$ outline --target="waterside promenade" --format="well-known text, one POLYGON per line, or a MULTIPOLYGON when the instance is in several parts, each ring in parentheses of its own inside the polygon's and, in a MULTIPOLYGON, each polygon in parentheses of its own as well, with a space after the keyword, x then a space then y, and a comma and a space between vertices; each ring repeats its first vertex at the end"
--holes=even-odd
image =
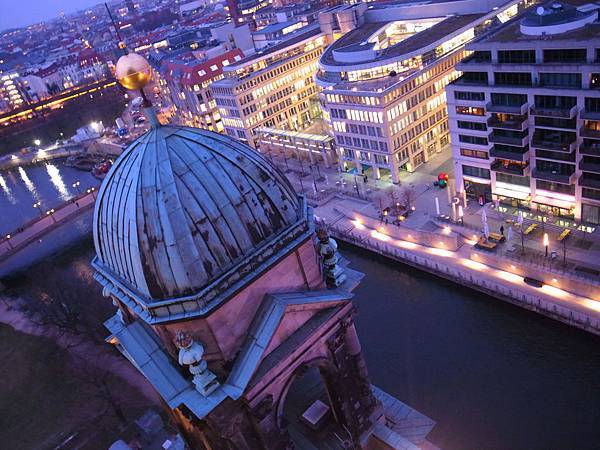
POLYGON ((398 238, 397 227, 383 224, 375 228, 372 223, 357 211, 345 214, 340 212, 340 208, 346 208, 357 201, 337 197, 326 205, 316 208, 316 216, 328 222, 333 235, 340 240, 368 249, 397 261, 407 264, 528 309, 596 334, 600 335, 600 284, 593 282, 573 279, 516 261, 506 262, 475 250, 468 242, 454 250, 450 249, 452 241, 460 242, 456 235, 440 239, 437 246, 424 245, 419 242, 433 239, 431 235, 403 230, 407 234, 405 239, 398 238), (549 282, 538 288, 525 283, 524 276, 543 277, 549 282), (592 296, 580 295, 559 287, 567 284, 571 290, 588 292, 592 296))
MULTIPOLYGON (((413 174, 404 174, 400 187, 393 187, 388 183, 369 179, 366 184, 361 175, 339 174, 334 170, 311 167, 305 163, 301 168, 298 161, 289 159, 282 164, 281 158, 272 156, 297 189, 305 192, 314 208, 316 217, 326 222, 336 238, 421 269, 596 334, 600 334, 600 275, 600 249, 598 232, 590 233, 574 229, 566 242, 557 241, 564 229, 549 223, 538 225, 535 231, 521 238, 520 230, 515 226, 513 236, 491 252, 478 250, 475 245, 482 234, 482 213, 485 209, 490 232, 499 232, 502 225, 507 235, 509 216, 487 205, 483 208, 472 201, 464 210, 462 220, 449 223, 444 217, 453 214, 447 189, 443 190, 432 187, 438 171, 453 172, 449 155, 443 155, 413 174), (415 211, 402 222, 393 224, 393 217, 382 218, 379 199, 387 199, 392 191, 407 188, 413 192, 415 211), (551 250, 555 250, 558 257, 545 256, 542 236, 548 232, 551 250), (525 282, 525 276, 541 281, 544 285, 537 287, 525 282), (435 209, 435 196, 440 206, 440 215, 435 209)), ((523 225, 524 230, 536 222, 527 218, 523 225)))

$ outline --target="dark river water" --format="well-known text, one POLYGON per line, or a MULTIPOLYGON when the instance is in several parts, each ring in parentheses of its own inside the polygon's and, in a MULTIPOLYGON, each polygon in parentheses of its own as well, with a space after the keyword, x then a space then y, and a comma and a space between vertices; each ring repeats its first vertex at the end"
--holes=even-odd
POLYGON ((356 321, 372 382, 433 419, 438 423, 430 435, 431 441, 446 450, 471 449, 485 450, 544 449, 600 449, 600 338, 476 292, 353 247, 343 245, 340 250, 351 262, 350 267, 366 274, 361 285, 355 290, 358 313, 356 321))
POLYGON ((7 170, 0 170, 0 231, 1 235, 11 232, 48 210, 56 207, 76 196, 90 187, 98 187, 101 183, 88 171, 82 171, 64 165, 64 160, 58 159, 50 161, 7 170), (37 202, 41 204, 37 207, 33 207, 37 202), (79 181, 79 186, 72 186, 79 181))

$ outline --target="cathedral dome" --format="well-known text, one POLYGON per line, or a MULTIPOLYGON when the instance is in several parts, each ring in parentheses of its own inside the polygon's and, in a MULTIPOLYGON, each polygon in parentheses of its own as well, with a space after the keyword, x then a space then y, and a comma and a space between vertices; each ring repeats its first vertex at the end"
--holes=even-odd
POLYGON ((97 258, 94 264, 104 276, 109 276, 112 281, 148 301, 185 296, 196 294, 228 273, 234 278, 245 272, 241 267, 253 256, 283 242, 287 233, 304 218, 304 203, 281 172, 261 155, 247 146, 229 137, 199 129, 171 126, 157 126, 131 144, 117 160, 101 186, 95 206, 93 231, 97 258))

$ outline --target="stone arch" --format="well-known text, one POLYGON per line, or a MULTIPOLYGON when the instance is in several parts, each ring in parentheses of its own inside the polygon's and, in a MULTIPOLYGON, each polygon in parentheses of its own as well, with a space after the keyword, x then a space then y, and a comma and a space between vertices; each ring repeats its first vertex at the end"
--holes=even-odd
MULTIPOLYGON (((305 361, 298 365, 294 371, 290 375, 286 381, 277 401, 276 414, 276 422, 278 430, 285 430, 282 421, 284 413, 284 409, 289 390, 293 384, 300 376, 300 372, 306 371, 312 368, 318 368, 319 372, 324 371, 330 373, 335 371, 335 367, 327 357, 323 356, 317 356, 312 359, 305 361)), ((326 380, 321 372, 322 381, 329 397, 329 386, 327 386, 326 380)), ((333 415, 337 415, 337 411, 333 411, 333 415)))

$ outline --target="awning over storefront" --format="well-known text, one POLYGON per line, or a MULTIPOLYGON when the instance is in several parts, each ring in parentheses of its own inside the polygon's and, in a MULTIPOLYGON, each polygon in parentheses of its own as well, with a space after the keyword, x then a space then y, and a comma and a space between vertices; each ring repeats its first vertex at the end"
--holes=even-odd
POLYGON ((495 191, 492 193, 499 196, 514 198, 520 200, 526 200, 530 194, 526 192, 519 191, 502 188, 496 187, 495 191))
POLYGON ((571 202, 543 196, 536 195, 533 199, 533 203, 542 204, 552 206, 569 210, 575 206, 574 202, 571 202))
POLYGON ((464 176, 463 174, 463 179, 465 180, 473 183, 484 184, 488 185, 491 184, 491 180, 487 179, 480 178, 469 176, 464 176))

